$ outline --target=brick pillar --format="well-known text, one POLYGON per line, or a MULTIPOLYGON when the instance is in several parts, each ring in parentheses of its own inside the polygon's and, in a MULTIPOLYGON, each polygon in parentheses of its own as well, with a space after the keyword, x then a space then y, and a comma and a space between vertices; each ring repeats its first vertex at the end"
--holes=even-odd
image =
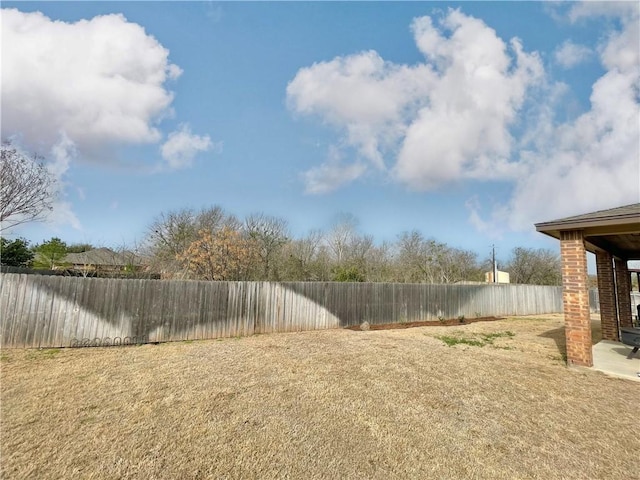
POLYGON ((619 323, 620 327, 632 327, 632 322, 631 302, 630 293, 630 277, 626 260, 620 260, 616 258, 615 261, 615 269, 618 312, 619 323))
POLYGON ((567 356, 568 365, 593 366, 590 317, 587 275, 586 251, 581 230, 577 230, 571 231, 561 231, 561 251, 565 329, 567 356))
POLYGON ((602 329, 602 337, 606 340, 619 341, 618 321, 613 260, 612 255, 607 252, 597 252, 596 257, 598 292, 600 307, 600 313, 602 329))

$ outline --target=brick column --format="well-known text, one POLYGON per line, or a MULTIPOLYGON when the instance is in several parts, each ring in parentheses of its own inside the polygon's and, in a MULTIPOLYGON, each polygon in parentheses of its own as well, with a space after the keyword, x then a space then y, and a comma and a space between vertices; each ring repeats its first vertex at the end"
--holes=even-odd
POLYGON ((619 323, 620 327, 632 327, 632 318, 630 292, 630 277, 626 260, 620 260, 616 258, 615 261, 615 269, 617 297, 619 323))
POLYGON ((600 307, 600 313, 602 329, 602 337, 606 340, 619 341, 618 321, 613 262, 613 258, 611 254, 607 252, 597 252, 596 257, 598 292, 600 307))
POLYGON ((593 364, 587 274, 586 250, 584 244, 582 231, 577 230, 571 231, 561 231, 561 251, 565 329, 567 356, 568 365, 592 366, 593 364))

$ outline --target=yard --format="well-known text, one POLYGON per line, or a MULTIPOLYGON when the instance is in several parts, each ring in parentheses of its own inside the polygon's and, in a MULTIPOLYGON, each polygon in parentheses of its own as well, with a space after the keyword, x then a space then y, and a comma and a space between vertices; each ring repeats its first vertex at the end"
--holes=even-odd
POLYGON ((246 338, 113 348, 33 350, 4 350, 1 355, 1 478, 118 478, 161 479, 190 478, 348 478, 385 479, 394 478, 581 479, 630 478, 640 472, 640 438, 636 429, 640 383, 610 378, 596 372, 565 368, 562 351, 564 340, 562 315, 514 318, 462 326, 370 331, 335 330, 254 336, 246 338))

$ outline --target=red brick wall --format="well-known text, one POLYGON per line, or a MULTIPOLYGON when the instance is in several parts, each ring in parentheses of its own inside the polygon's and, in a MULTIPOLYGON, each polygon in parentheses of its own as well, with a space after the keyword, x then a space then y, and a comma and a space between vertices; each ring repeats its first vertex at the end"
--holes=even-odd
POLYGON ((618 341, 619 339, 617 310, 613 259, 612 255, 607 252, 596 252, 596 258, 598 289, 602 330, 602 337, 606 340, 618 341))
POLYGON ((632 318, 630 292, 630 277, 626 261, 615 259, 615 271, 617 291, 618 311, 619 322, 621 327, 632 327, 632 318))
POLYGON ((588 290, 586 254, 582 231, 561 231, 561 248, 565 328, 567 355, 567 361, 569 365, 593 366, 588 290))

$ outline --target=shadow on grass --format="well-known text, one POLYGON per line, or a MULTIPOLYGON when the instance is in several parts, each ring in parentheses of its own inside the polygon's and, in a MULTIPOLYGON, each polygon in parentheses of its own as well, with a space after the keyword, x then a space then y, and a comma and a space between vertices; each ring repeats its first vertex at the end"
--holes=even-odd
POLYGON ((540 334, 539 337, 552 339, 555 343, 558 350, 559 355, 566 361, 566 342, 565 331, 564 327, 559 327, 547 331, 540 334))
MULTIPOLYGON (((566 360, 566 345, 565 326, 555 328, 542 333, 539 336, 543 338, 549 338, 555 341, 559 354, 566 360)), ((591 318, 591 339, 592 345, 596 344, 602 340, 601 323, 599 319, 591 318)))

